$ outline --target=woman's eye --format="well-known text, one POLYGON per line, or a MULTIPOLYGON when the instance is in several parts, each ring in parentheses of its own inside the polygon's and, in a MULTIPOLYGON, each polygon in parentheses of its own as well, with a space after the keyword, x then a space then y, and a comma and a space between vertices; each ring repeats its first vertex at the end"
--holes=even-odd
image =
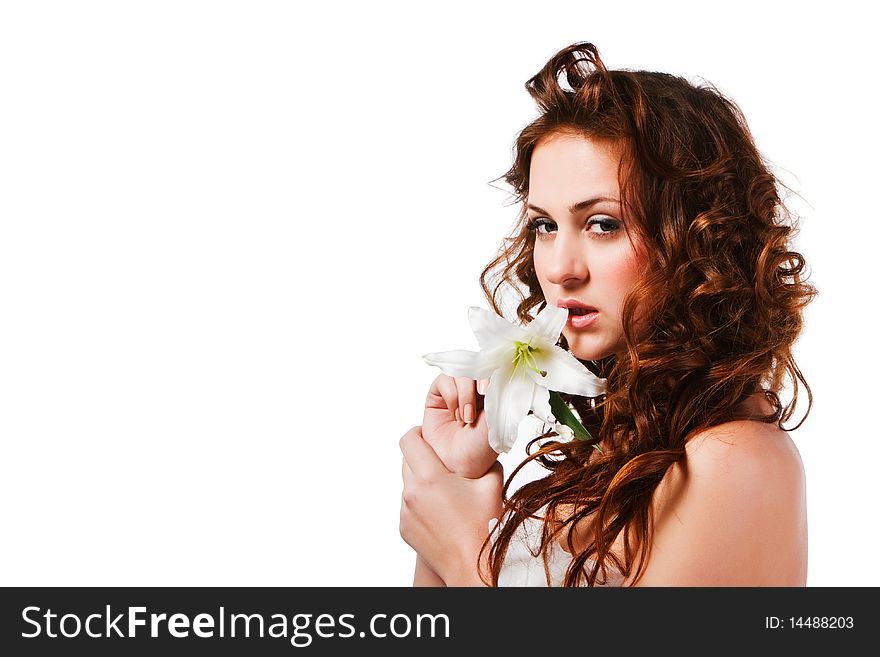
POLYGON ((546 227, 551 224, 545 220, 541 219, 531 220, 527 225, 527 229, 533 232, 535 232, 537 236, 542 237, 546 236, 549 233, 539 230, 544 227, 546 227))
MULTIPOLYGON (((620 222, 607 217, 590 219, 588 222, 587 232, 591 237, 599 239, 612 236, 620 229, 620 222), (593 230, 594 226, 598 226, 598 230, 593 230)), ((533 219, 527 224, 526 228, 535 233, 538 238, 544 239, 548 237, 555 224, 544 219, 533 219)))
POLYGON ((613 220, 608 218, 604 218, 600 219, 592 219, 588 222, 589 226, 589 232, 596 237, 603 237, 610 236, 619 229, 619 222, 613 220), (595 226, 599 226, 601 230, 595 231, 591 230, 595 226))

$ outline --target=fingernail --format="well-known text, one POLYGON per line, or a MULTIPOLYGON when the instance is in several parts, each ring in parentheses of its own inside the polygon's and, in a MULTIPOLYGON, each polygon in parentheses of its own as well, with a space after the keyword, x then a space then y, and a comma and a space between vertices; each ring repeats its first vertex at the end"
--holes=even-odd
POLYGON ((474 420, 474 408, 472 404, 469 403, 465 405, 464 412, 464 419, 465 423, 472 423, 474 420))
POLYGON ((482 395, 485 394, 485 384, 484 380, 478 380, 477 385, 477 389, 478 393, 482 395))

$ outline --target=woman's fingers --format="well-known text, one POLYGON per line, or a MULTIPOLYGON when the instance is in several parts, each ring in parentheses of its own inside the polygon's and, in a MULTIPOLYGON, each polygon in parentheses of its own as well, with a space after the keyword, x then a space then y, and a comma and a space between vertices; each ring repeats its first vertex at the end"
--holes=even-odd
POLYGON ((476 421, 477 416, 484 406, 482 397, 490 379, 485 379, 478 381, 465 377, 451 377, 442 373, 434 381, 431 392, 440 396, 444 405, 453 415, 456 421, 471 424, 476 421))
POLYGON ((458 403, 458 416, 459 420, 469 424, 475 421, 478 408, 477 407, 476 380, 465 377, 455 377, 454 381, 457 389, 458 403))
POLYGON ((410 476, 425 480, 429 480, 437 476, 449 474, 449 472, 432 448, 423 438, 421 432, 421 426, 416 426, 411 429, 400 439, 399 444, 404 460, 403 474, 405 483, 410 476))
POLYGON ((405 459, 402 459, 402 467, 401 471, 402 475, 402 479, 405 485, 412 477, 412 471, 405 459))
POLYGON ((483 379, 476 381, 472 379, 464 377, 455 377, 455 382, 458 393, 459 420, 469 424, 474 423, 484 404, 483 400, 483 396, 488 385, 490 379, 483 379))
POLYGON ((453 378, 441 373, 434 381, 433 387, 442 399, 446 409, 456 417, 457 421, 459 418, 456 412, 459 403, 457 387, 453 378))

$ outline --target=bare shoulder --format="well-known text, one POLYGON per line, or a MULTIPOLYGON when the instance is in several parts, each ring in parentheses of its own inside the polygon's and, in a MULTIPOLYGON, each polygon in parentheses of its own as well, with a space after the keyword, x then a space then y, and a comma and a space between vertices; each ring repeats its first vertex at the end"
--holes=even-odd
POLYGON ((807 546, 805 473, 800 455, 788 433, 774 425, 755 421, 734 421, 703 430, 692 436, 686 446, 685 464, 672 467, 657 490, 654 506, 654 532, 647 568, 636 586, 802 586, 806 584, 807 546))
POLYGON ((788 433, 775 425, 761 422, 745 420, 730 422, 703 430, 691 437, 686 446, 687 468, 691 477, 708 477, 722 485, 742 486, 748 491, 769 493, 774 492, 784 492, 791 483, 804 479, 803 466, 799 451, 788 433), (760 487, 756 488, 751 485, 759 483, 760 487))

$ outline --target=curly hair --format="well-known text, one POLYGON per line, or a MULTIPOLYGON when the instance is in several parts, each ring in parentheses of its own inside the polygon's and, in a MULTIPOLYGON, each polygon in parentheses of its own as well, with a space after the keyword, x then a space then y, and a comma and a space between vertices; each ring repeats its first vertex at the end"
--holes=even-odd
MULTIPOLYGON (((655 490, 672 464, 685 460, 685 443, 698 431, 733 420, 750 419, 783 426, 797 406, 797 380, 805 386, 810 404, 797 429, 812 409, 812 394, 791 353, 803 326, 803 309, 818 292, 804 274, 805 259, 789 245, 799 229, 779 194, 783 186, 760 155, 740 109, 713 86, 661 72, 606 69, 594 45, 582 41, 560 50, 524 85, 540 108, 540 116, 518 133, 512 166, 503 178, 515 190, 520 209, 517 229, 479 276, 482 290, 495 312, 502 314, 496 298, 506 284, 518 293, 517 318, 526 325, 546 304, 533 264, 534 233, 527 229, 530 157, 541 141, 563 133, 617 145, 622 153, 618 174, 622 203, 650 256, 643 274, 624 301, 622 319, 627 352, 581 363, 608 382, 606 394, 594 399, 563 394, 595 439, 563 441, 551 430, 529 442, 527 458, 508 478, 503 494, 505 520, 495 539, 483 542, 490 574, 479 573, 485 584, 497 586, 502 563, 517 527, 546 508, 545 517, 561 521, 545 522, 538 553, 545 556, 564 531, 572 559, 562 585, 596 585, 600 572, 605 583, 608 562, 628 577, 639 559, 636 581, 644 570, 653 529, 650 508, 655 490), (524 485, 508 498, 511 481, 523 466, 534 459, 551 473, 524 485), (737 411, 743 401, 760 391, 775 409, 770 415, 746 415, 737 411), (590 541, 579 550, 574 547, 575 526, 589 516, 593 524, 590 541), (794 385, 793 398, 784 408, 779 396, 788 375, 794 385), (623 564, 609 548, 623 531, 623 564), (645 326, 634 324, 636 310, 645 317, 645 326), (563 88, 558 77, 563 71, 570 90, 563 88), (599 442, 608 447, 600 453, 592 446, 599 442), (493 288, 486 282, 494 271, 493 288)), ((569 349, 564 335, 558 344, 569 349)))

